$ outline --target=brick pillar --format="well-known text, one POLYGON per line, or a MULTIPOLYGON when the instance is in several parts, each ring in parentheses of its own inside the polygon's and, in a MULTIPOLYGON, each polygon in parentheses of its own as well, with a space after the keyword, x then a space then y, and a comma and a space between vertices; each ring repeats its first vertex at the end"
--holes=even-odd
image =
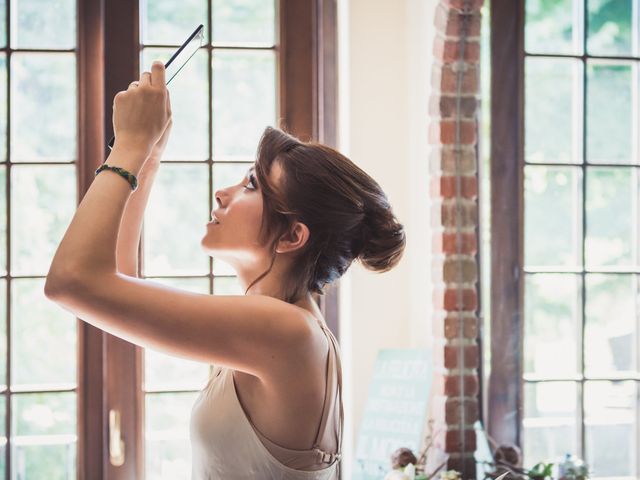
POLYGON ((464 479, 475 478, 475 463, 473 457, 476 441, 473 425, 478 418, 478 380, 479 348, 476 340, 478 332, 478 272, 476 255, 478 243, 477 158, 480 28, 480 10, 483 0, 439 0, 435 20, 434 60, 430 104, 430 152, 432 235, 432 251, 434 363, 435 373, 431 415, 433 419, 435 454, 448 454, 448 468, 463 472, 464 479))

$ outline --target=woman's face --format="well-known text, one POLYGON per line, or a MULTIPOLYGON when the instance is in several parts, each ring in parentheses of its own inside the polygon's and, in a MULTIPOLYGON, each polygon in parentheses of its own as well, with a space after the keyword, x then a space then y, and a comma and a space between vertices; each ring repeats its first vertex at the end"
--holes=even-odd
MULTIPOLYGON (((201 246, 208 255, 224 261, 235 267, 240 267, 259 262, 265 258, 268 254, 266 247, 261 246, 258 242, 263 210, 263 198, 252 166, 242 180, 238 183, 219 190, 215 192, 215 199, 217 206, 212 213, 220 223, 216 224, 212 222, 206 223, 206 232, 201 241, 201 246)), ((270 174, 270 181, 277 180, 280 173, 278 162, 273 162, 270 174)))

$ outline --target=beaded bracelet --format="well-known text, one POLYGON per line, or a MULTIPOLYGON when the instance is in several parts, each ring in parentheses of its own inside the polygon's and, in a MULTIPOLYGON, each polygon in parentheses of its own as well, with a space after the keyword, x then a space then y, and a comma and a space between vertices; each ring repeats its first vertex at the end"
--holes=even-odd
POLYGON ((120 167, 112 166, 108 165, 105 163, 98 168, 95 172, 95 177, 101 172, 107 169, 111 170, 117 173, 127 180, 130 184, 133 191, 135 191, 137 187, 137 180, 136 176, 124 169, 120 167))

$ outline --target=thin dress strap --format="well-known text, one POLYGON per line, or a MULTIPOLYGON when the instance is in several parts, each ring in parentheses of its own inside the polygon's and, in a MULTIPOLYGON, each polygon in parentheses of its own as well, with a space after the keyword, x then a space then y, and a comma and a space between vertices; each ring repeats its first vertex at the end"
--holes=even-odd
MULTIPOLYGON (((318 444, 323 433, 324 433, 329 416, 329 411, 328 406, 332 389, 330 380, 333 376, 333 371, 337 372, 337 389, 339 397, 340 418, 339 431, 336 431, 336 438, 337 452, 333 454, 325 452, 329 457, 335 457, 341 460, 342 452, 341 448, 344 420, 344 416, 342 398, 342 370, 338 344, 333 334, 327 325, 318 320, 319 324, 329 341, 329 347, 327 371, 327 384, 320 426, 314 442, 314 448, 321 450, 318 444)), ((340 472, 341 462, 339 461, 338 468, 340 472)))
MULTIPOLYGON (((342 444, 342 436, 344 420, 342 397, 342 375, 341 362, 337 341, 329 328, 317 319, 318 323, 329 341, 329 348, 327 364, 326 386, 325 395, 320 425, 312 448, 307 450, 297 450, 284 447, 274 442, 260 432, 245 411, 246 417, 255 432, 265 445, 269 446, 269 451, 286 456, 294 452, 299 459, 306 455, 310 462, 315 464, 319 463, 332 464, 338 459, 337 472, 339 476, 341 470, 342 444), (339 429, 336 429, 336 438, 337 452, 328 452, 321 449, 319 444, 324 435, 328 422, 329 415, 333 410, 327 407, 331 398, 333 382, 332 383, 334 369, 337 373, 337 390, 339 397, 340 418, 339 429)), ((233 383, 233 374, 231 378, 233 383)))

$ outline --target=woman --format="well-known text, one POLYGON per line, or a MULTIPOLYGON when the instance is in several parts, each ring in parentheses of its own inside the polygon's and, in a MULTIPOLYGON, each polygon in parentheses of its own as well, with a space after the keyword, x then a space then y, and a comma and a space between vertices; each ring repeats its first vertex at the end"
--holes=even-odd
POLYGON ((343 419, 340 353, 335 338, 326 325, 311 293, 323 294, 323 287, 341 276, 356 258, 371 270, 385 272, 397 264, 405 248, 405 235, 379 185, 348 159, 329 147, 315 143, 304 143, 277 129, 267 127, 260 141, 255 164, 240 183, 215 192, 217 207, 201 243, 205 252, 232 265, 245 292, 244 296, 204 295, 166 286, 121 272, 117 250, 119 225, 135 217, 136 221, 123 231, 136 233, 135 242, 130 242, 131 256, 136 254, 142 213, 154 174, 144 175, 157 169, 171 128, 171 111, 163 63, 154 62, 152 69, 115 96, 113 121, 116 141, 106 164, 122 169, 119 174, 127 180, 140 176, 139 216, 124 211, 134 186, 111 172, 98 174, 84 197, 54 257, 45 286, 45 295, 83 320, 135 344, 218 366, 192 408, 191 426, 194 479, 274 478, 285 479, 339 479, 343 419))

